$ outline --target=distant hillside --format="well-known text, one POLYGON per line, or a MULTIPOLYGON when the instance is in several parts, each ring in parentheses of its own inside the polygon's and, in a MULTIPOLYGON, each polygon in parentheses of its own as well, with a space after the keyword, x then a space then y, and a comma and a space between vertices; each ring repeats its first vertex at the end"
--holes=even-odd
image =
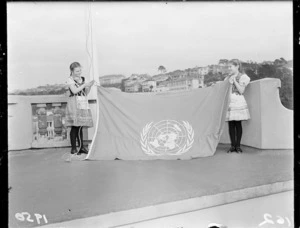
MULTIPOLYGON (((282 103, 285 107, 289 109, 293 109, 293 60, 286 61, 284 58, 280 58, 273 61, 265 61, 261 63, 252 62, 252 61, 243 62, 243 66, 246 74, 251 78, 251 81, 269 77, 270 78, 277 78, 281 80, 280 96, 282 103)), ((61 95, 66 93, 68 89, 66 84, 56 84, 52 85, 46 85, 24 90, 19 90, 9 93, 11 95, 61 95)), ((163 74, 159 74, 151 76, 146 74, 132 74, 129 78, 125 78, 121 81, 143 77, 147 78, 151 78, 156 81, 172 80, 183 74, 187 76, 192 76, 196 73, 193 70, 197 68, 189 68, 184 70, 177 70, 163 74)), ((208 86, 215 83, 217 81, 223 80, 228 74, 219 72, 214 73, 210 69, 209 73, 204 76, 204 84, 208 86)), ((122 82, 105 85, 105 87, 114 87, 122 89, 122 82)), ((124 75, 118 74, 114 74, 110 75, 105 75, 99 78, 108 78, 113 76, 124 77, 124 75)), ((218 64, 213 66, 223 65, 228 63, 228 60, 224 59, 221 59, 218 64)))
POLYGON ((56 84, 52 85, 46 84, 48 85, 39 86, 35 88, 33 88, 22 90, 17 90, 7 94, 11 95, 61 95, 66 93, 68 89, 66 85, 67 84, 56 84))
POLYGON ((124 75, 120 74, 108 74, 110 75, 105 75, 99 76, 99 79, 109 78, 114 77, 126 78, 124 75))

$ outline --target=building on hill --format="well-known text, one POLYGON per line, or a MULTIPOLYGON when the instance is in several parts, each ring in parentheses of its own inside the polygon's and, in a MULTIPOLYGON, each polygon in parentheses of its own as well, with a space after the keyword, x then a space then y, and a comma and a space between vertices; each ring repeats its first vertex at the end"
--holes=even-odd
POLYGON ((197 67, 193 68, 190 68, 186 70, 188 78, 189 77, 193 77, 197 78, 199 75, 199 71, 197 67))
POLYGON ((99 79, 100 85, 104 85, 102 86, 108 85, 117 84, 121 83, 124 78, 125 80, 125 76, 123 75, 105 75, 107 76, 103 76, 99 77, 99 79))
POLYGON ((176 80, 183 79, 188 77, 188 72, 184 71, 179 74, 171 75, 169 76, 169 80, 176 80))
POLYGON ((152 76, 152 79, 157 82, 161 82, 166 80, 170 78, 171 76, 168 74, 158 74, 160 75, 156 75, 152 76))
POLYGON ((188 90, 195 89, 199 88, 199 83, 198 79, 194 78, 181 78, 183 79, 173 80, 167 80, 159 83, 157 86, 153 91, 155 92, 180 91, 184 91, 188 90))
POLYGON ((142 91, 142 87, 141 83, 136 81, 137 82, 135 82, 125 85, 125 92, 131 93, 136 92, 140 92, 142 91))
POLYGON ((220 72, 221 68, 221 66, 217 65, 210 65, 209 68, 209 72, 213 73, 211 74, 216 74, 220 72))
POLYGON ((167 80, 159 82, 158 81, 156 88, 153 89, 153 92, 165 92, 169 91, 168 82, 167 80))
POLYGON ((197 79, 191 78, 187 78, 185 79, 181 79, 174 81, 169 81, 167 84, 168 88, 169 86, 169 91, 173 91, 188 90, 195 89, 199 88, 199 81, 197 79))
POLYGON ((225 74, 229 73, 229 65, 210 65, 209 68, 208 72, 211 72, 213 74, 222 73, 220 74, 225 74))
POLYGON ((123 79, 123 83, 124 91, 127 92, 141 92, 142 90, 142 84, 144 81, 151 80, 151 76, 150 76, 147 74, 132 74, 130 77, 124 80, 123 79))
POLYGON ((229 72, 229 65, 221 65, 218 72, 224 75, 224 74, 228 74, 229 72))
POLYGON ((151 79, 151 76, 147 74, 133 74, 127 79, 130 80, 134 80, 143 81, 151 79))
POLYGON ((168 73, 169 77, 168 81, 174 81, 178 82, 178 80, 187 80, 189 81, 194 79, 199 81, 197 82, 198 87, 204 87, 204 75, 208 73, 209 69, 208 67, 193 67, 195 68, 190 68, 183 71, 177 70, 178 71, 168 73))
POLYGON ((274 65, 274 62, 270 61, 264 61, 260 64, 265 65, 274 65))
POLYGON ((197 87, 201 88, 204 88, 205 86, 204 81, 204 77, 206 76, 202 75, 200 76, 199 76, 198 80, 199 86, 197 87))
POLYGON ((207 66, 205 67, 199 67, 198 69, 198 73, 203 76, 204 75, 208 74, 209 70, 209 67, 207 66))
POLYGON ((141 83, 142 88, 142 92, 151 92, 156 89, 157 83, 157 82, 151 79, 144 81, 141 83))
POLYGON ((223 66, 227 66, 229 61, 230 60, 225 59, 221 59, 220 58, 219 63, 218 65, 223 66))

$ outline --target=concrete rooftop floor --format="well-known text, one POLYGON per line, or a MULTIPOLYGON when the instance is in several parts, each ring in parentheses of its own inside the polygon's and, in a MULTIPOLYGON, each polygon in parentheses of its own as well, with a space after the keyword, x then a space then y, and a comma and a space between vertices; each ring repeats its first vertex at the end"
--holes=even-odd
POLYGON ((68 164, 61 159, 62 155, 70 151, 70 148, 39 149, 35 150, 9 151, 9 185, 11 189, 9 195, 9 215, 10 227, 28 227, 37 226, 37 223, 19 220, 15 218, 15 213, 28 212, 32 217, 36 213, 46 216, 49 224, 53 223, 94 216, 131 209, 138 208, 197 197, 210 195, 263 185, 293 180, 293 150, 261 150, 244 146, 244 153, 240 154, 233 153, 227 154, 228 145, 220 144, 214 156, 189 160, 182 160, 168 161, 164 160, 144 161, 126 161, 122 160, 106 161, 74 161, 68 164))

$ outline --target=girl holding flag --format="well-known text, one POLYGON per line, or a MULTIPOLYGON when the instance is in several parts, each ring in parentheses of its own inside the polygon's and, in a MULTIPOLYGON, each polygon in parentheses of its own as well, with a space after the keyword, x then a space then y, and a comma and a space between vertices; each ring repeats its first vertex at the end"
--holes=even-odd
POLYGON ((83 143, 83 136, 82 127, 93 127, 93 122, 92 118, 91 111, 88 106, 87 96, 90 91, 91 86, 95 83, 93 81, 86 83, 85 78, 81 76, 82 71, 81 66, 78 62, 73 62, 70 66, 70 71, 71 73, 67 80, 67 83, 69 90, 70 95, 67 103, 66 112, 66 126, 71 127, 70 136, 72 150, 71 148, 71 154, 77 154, 88 153, 87 149, 84 148, 83 143), (78 141, 79 149, 77 152, 76 145, 76 138, 78 141))
POLYGON ((242 125, 241 121, 250 119, 250 115, 247 104, 245 98, 243 94, 246 88, 250 81, 250 78, 244 73, 241 62, 237 59, 233 59, 229 61, 229 68, 231 75, 227 77, 229 81, 232 85, 232 90, 230 96, 229 106, 226 117, 226 121, 228 121, 229 129, 229 133, 231 142, 231 146, 227 153, 235 152, 242 153, 242 148, 241 150, 240 144, 242 136, 242 125))

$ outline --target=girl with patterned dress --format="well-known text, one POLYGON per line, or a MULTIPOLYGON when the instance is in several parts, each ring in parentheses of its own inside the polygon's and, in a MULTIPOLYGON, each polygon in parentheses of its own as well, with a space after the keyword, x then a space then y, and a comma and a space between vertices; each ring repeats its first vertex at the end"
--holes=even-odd
POLYGON ((81 76, 81 65, 77 62, 75 62, 70 65, 70 69, 71 73, 69 78, 67 80, 67 84, 69 88, 69 94, 66 110, 66 126, 71 128, 70 134, 71 146, 71 154, 77 154, 88 153, 87 149, 84 148, 83 143, 83 136, 82 127, 93 127, 93 122, 92 118, 91 111, 88 107, 88 103, 87 96, 94 81, 87 83, 85 82, 85 78, 81 76), (79 150, 77 152, 76 145, 76 140, 78 140, 79 150))
POLYGON ((243 94, 246 88, 250 81, 250 78, 244 73, 240 60, 234 59, 229 61, 229 68, 231 75, 227 77, 229 81, 232 85, 232 90, 230 96, 229 107, 226 116, 226 121, 228 121, 229 129, 229 133, 231 142, 231 146, 227 153, 235 152, 242 153, 241 145, 240 144, 242 136, 242 125, 241 121, 250 119, 250 114, 248 108, 247 103, 243 94))

